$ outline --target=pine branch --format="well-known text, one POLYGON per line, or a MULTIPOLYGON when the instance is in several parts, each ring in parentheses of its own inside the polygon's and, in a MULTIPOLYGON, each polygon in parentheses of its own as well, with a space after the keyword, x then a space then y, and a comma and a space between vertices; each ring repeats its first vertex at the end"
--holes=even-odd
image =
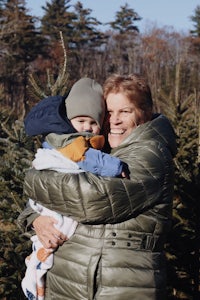
POLYGON ((44 89, 45 88, 42 88, 38 78, 35 74, 30 74, 29 77, 30 88, 29 92, 33 97, 34 98, 39 99, 44 98, 48 96, 54 96, 59 94, 60 95, 64 96, 66 93, 68 89, 69 74, 68 71, 68 63, 67 52, 65 46, 63 36, 61 31, 60 34, 60 40, 61 46, 63 50, 63 54, 64 60, 62 64, 59 69, 59 73, 56 80, 54 82, 54 77, 50 70, 48 69, 46 70, 47 78, 47 88, 49 92, 50 90, 50 95, 49 94, 47 95, 44 89))
POLYGON ((39 99, 47 97, 47 96, 42 88, 41 88, 38 77, 36 75, 32 74, 29 75, 29 80, 30 86, 29 91, 28 91, 31 96, 33 96, 33 98, 35 98, 39 99))
POLYGON ((174 162, 176 166, 179 171, 179 173, 186 181, 191 182, 191 177, 189 172, 187 172, 178 160, 176 157, 174 160, 174 162))
POLYGON ((62 32, 60 30, 60 40, 63 51, 63 53, 64 59, 63 64, 60 68, 60 70, 57 78, 54 84, 51 89, 52 91, 52 95, 57 95, 58 91, 59 91, 61 95, 65 94, 68 88, 68 84, 69 74, 67 69, 68 65, 67 54, 65 46, 62 32))

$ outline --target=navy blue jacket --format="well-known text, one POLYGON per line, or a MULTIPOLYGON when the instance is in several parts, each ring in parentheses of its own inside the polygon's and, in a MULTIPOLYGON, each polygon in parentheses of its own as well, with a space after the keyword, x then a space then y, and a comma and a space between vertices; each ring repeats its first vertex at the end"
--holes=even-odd
POLYGON ((65 98, 61 96, 50 96, 43 99, 30 110, 24 121, 25 131, 28 136, 45 135, 52 132, 59 134, 68 133, 75 133, 76 131, 69 120, 66 115, 65 102, 65 98))

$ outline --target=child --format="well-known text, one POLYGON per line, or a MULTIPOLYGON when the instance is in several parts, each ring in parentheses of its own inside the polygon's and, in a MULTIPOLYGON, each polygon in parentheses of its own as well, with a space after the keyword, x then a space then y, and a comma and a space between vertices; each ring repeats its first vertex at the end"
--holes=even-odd
POLYGON ((103 94, 102 87, 96 82, 89 78, 82 78, 74 84, 68 96, 65 101, 65 109, 63 106, 63 98, 60 96, 51 97, 44 99, 31 110, 25 120, 25 127, 26 133, 30 136, 41 134, 45 136, 45 140, 43 144, 44 148, 53 148, 58 150, 72 160, 78 162, 79 167, 83 168, 85 171, 89 171, 102 176, 116 176, 121 174, 123 166, 119 159, 114 158, 107 154, 88 148, 92 147, 100 150, 103 146, 104 142, 104 137, 99 135, 103 122, 105 114, 105 104, 103 98, 103 94), (110 167, 107 166, 110 161, 110 167), (73 140, 78 137, 77 141, 73 140), (98 135, 97 137, 93 137, 94 135, 98 135), (99 165, 102 161, 103 165, 99 165), (96 166, 91 165, 96 163, 96 166), (89 118, 93 119, 88 121, 89 118), (104 170, 106 167, 106 173, 104 170))
MULTIPOLYGON (((106 176, 121 176, 125 177, 124 171, 127 167, 118 159, 100 151, 104 144, 104 138, 101 134, 99 136, 105 113, 105 107, 102 88, 97 82, 89 78, 83 78, 74 84, 65 102, 66 107, 67 119, 61 108, 61 97, 55 98, 50 97, 43 100, 31 110, 25 120, 25 129, 28 135, 33 135, 42 134, 46 135, 43 144, 43 148, 38 149, 32 166, 39 170, 50 169, 69 173, 88 171, 92 172, 97 175, 106 176), (54 133, 48 133, 51 129, 54 133), (56 99, 56 102, 51 101, 56 99)), ((53 261, 53 248, 47 249, 44 248, 35 234, 31 239, 33 243, 33 251, 30 257, 26 259, 27 268, 25 276, 22 282, 22 287, 24 292, 28 299, 36 299, 40 300, 44 299, 44 276, 48 269, 52 267, 53 261)), ((29 199, 29 205, 40 215, 44 215, 53 216, 58 222, 55 226, 69 238, 73 235, 77 225, 76 221, 70 218, 63 216, 40 205, 29 199)))

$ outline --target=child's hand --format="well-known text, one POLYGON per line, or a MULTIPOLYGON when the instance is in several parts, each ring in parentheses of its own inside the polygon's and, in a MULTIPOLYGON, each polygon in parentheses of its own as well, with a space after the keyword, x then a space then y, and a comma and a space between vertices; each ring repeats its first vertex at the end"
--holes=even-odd
POLYGON ((84 159, 84 155, 88 148, 88 143, 84 136, 80 136, 76 138, 71 142, 71 143, 62 148, 57 149, 57 151, 61 152, 63 155, 75 162, 76 162, 80 161, 84 159))
POLYGON ((91 147, 95 149, 100 150, 102 149, 105 143, 105 139, 103 135, 95 135, 97 136, 90 137, 88 140, 90 144, 91 147))
POLYGON ((125 163, 123 163, 123 167, 121 175, 122 178, 130 179, 130 175, 129 177, 130 172, 127 164, 125 163))

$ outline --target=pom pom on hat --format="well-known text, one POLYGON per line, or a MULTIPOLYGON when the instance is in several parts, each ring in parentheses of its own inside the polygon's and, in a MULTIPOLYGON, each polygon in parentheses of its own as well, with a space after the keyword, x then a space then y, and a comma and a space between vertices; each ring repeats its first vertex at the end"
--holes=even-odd
POLYGON ((68 96, 65 101, 67 114, 68 119, 72 119, 79 116, 87 116, 92 118, 96 121, 100 128, 101 128, 104 119, 105 113, 105 103, 103 99, 103 91, 101 85, 94 80, 89 78, 82 78, 76 82, 72 87, 68 96))

